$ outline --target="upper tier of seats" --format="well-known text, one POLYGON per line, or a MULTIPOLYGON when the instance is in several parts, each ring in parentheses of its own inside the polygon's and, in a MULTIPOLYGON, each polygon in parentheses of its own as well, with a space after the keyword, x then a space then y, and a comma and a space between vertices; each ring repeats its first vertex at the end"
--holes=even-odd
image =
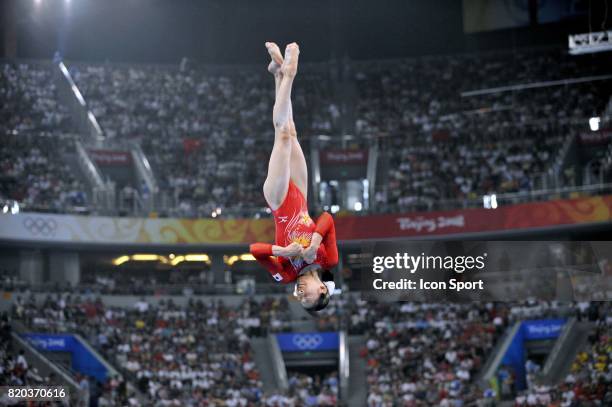
MULTIPOLYGON (((588 129, 588 118, 602 113, 612 92, 610 79, 493 93, 477 96, 461 96, 463 92, 497 87, 602 75, 610 71, 612 61, 605 55, 570 56, 560 49, 537 50, 433 57, 388 61, 349 62, 343 71, 331 64, 300 66, 292 97, 298 132, 308 154, 309 137, 318 134, 339 135, 341 131, 355 132, 356 137, 381 140, 381 161, 387 170, 377 185, 373 212, 433 209, 439 201, 478 198, 481 194, 530 191, 541 187, 542 176, 551 168, 566 138, 588 129), (354 88, 356 97, 346 100, 347 88, 354 88), (348 117, 355 117, 354 124, 346 122, 348 117)), ((163 193, 170 197, 171 206, 167 216, 209 216, 217 208, 222 208, 222 216, 252 216, 254 208, 266 208, 261 190, 273 141, 271 115, 274 99, 274 81, 263 67, 193 67, 68 63, 73 77, 109 140, 137 142, 143 146, 163 193)), ((20 134, 45 132, 54 136, 73 131, 67 110, 60 106, 51 73, 53 66, 43 64, 3 63, 0 93, 3 138, 19 133, 20 143, 31 143, 20 134)), ((24 199, 14 191, 30 188, 27 177, 18 177, 16 186, 3 180, 0 199, 24 199)), ((47 175, 55 185, 66 179, 63 173, 51 169, 47 175)), ((40 152, 48 163, 57 159, 55 147, 40 152)), ((36 210, 58 210, 46 201, 30 206, 36 210)), ((13 143, 3 143, 3 155, 12 156, 13 143)), ((56 194, 67 193, 71 187, 57 189, 56 194)))

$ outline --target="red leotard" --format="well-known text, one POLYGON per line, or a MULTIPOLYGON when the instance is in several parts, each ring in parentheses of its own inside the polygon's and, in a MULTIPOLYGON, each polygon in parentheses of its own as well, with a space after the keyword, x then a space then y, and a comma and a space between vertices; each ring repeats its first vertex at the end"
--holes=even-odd
MULTIPOLYGON (((313 233, 317 232, 323 237, 322 242, 317 252, 315 263, 319 264, 325 269, 330 269, 338 263, 338 255, 335 234, 335 230, 332 217, 326 211, 321 215, 315 224, 308 214, 307 204, 303 194, 291 180, 287 194, 281 206, 276 210, 272 211, 276 227, 276 245, 285 247, 295 242, 301 244, 304 248, 309 247, 313 233)), ((250 251, 254 256, 270 273, 277 282, 286 283, 296 280, 301 270, 309 265, 301 257, 291 258, 272 256, 272 244, 256 243, 250 246, 250 251)))

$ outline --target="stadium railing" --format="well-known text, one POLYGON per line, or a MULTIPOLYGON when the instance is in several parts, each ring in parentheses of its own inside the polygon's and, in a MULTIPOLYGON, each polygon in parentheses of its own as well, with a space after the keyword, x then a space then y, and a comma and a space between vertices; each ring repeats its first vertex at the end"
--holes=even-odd
POLYGON ((510 205, 536 201, 543 201, 557 199, 570 199, 582 196, 594 196, 612 193, 612 183, 601 183, 592 185, 580 186, 576 186, 509 193, 496 194, 494 193, 474 199, 452 199, 422 202, 411 205, 379 205, 375 209, 367 211, 354 212, 355 215, 369 215, 380 213, 422 212, 440 210, 452 210, 474 208, 481 208, 485 206, 484 202, 485 198, 494 196, 498 206, 505 205, 510 205))
POLYGON ((92 284, 86 283, 71 287, 64 284, 49 283, 37 284, 31 284, 20 281, 16 281, 5 285, 0 283, 0 289, 5 289, 19 293, 31 292, 34 293, 66 293, 84 295, 178 295, 222 295, 245 294, 288 294, 287 286, 271 283, 257 283, 256 288, 253 292, 242 292, 237 284, 196 284, 192 283, 176 284, 141 284, 135 285, 118 283, 116 287, 110 287, 99 284, 92 284))

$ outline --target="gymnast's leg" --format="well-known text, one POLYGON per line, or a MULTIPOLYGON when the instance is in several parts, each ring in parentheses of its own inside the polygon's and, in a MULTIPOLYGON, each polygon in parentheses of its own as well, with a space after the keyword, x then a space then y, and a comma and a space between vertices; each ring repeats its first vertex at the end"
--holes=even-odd
MULTIPOLYGON (((292 102, 289 98, 289 118, 291 139, 292 145, 290 163, 290 176, 292 180, 307 200, 308 184, 308 177, 306 160, 304 154, 297 138, 297 134, 292 112, 292 102)), ((265 43, 272 60, 272 61, 267 69, 274 75, 276 95, 278 95, 280 85, 283 76, 280 69, 283 64, 284 60, 276 43, 265 43)), ((289 48, 286 52, 292 52, 289 48)), ((297 50, 299 55, 299 47, 297 50)))
POLYGON ((286 50, 285 61, 277 61, 269 50, 276 45, 268 42, 266 46, 273 57, 273 63, 283 62, 281 67, 276 69, 271 62, 269 69, 275 74, 275 81, 277 89, 273 115, 273 120, 275 131, 275 139, 269 162, 267 178, 264 184, 264 196, 269 206, 274 210, 278 209, 284 200, 287 193, 291 170, 290 164, 292 145, 290 118, 290 101, 292 84, 297 70, 297 59, 299 51, 296 44, 289 45, 286 50))
POLYGON ((308 185, 308 176, 306 160, 298 139, 294 121, 291 119, 290 126, 290 130, 292 145, 290 164, 291 178, 303 195, 305 199, 307 199, 308 185))

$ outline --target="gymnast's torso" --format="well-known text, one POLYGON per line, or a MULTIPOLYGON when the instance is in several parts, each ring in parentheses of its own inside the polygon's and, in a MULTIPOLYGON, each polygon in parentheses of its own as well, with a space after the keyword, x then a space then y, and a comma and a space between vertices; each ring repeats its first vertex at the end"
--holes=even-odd
MULTIPOLYGON (((279 246, 287 246, 293 243, 297 243, 304 247, 309 247, 316 225, 310 217, 308 213, 307 203, 303 194, 295 184, 290 179, 287 194, 283 202, 279 208, 272 211, 275 223, 275 244, 279 246)), ((300 258, 289 259, 294 268, 299 269, 304 266, 304 261, 300 258)))

